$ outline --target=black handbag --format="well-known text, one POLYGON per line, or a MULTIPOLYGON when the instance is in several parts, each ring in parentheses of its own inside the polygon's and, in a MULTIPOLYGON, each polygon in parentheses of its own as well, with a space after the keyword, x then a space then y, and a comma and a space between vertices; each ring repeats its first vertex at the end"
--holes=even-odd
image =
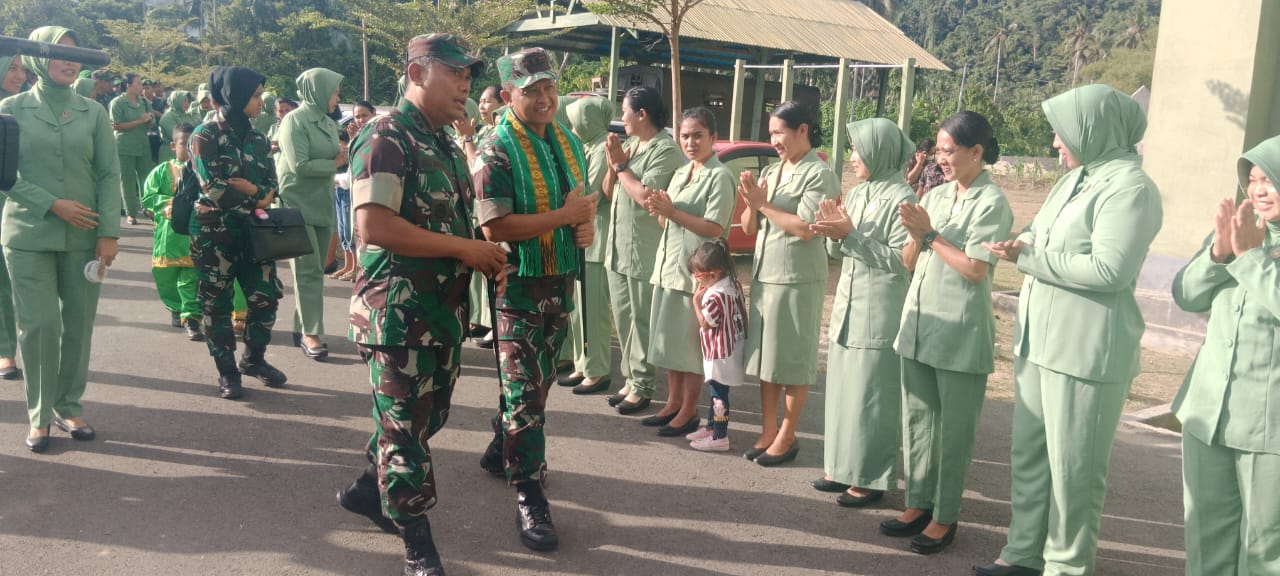
POLYGON ((275 208, 266 210, 267 218, 261 219, 254 215, 248 217, 249 246, 252 259, 256 262, 265 262, 289 259, 312 254, 314 250, 305 226, 301 210, 294 208, 275 208))

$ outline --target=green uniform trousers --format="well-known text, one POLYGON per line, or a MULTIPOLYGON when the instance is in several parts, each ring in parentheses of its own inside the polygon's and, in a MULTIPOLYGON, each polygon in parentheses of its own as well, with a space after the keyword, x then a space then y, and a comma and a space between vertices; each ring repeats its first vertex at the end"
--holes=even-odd
POLYGON ((197 295, 197 279, 195 269, 183 267, 153 267, 152 271, 159 296, 166 309, 172 313, 179 313, 182 320, 202 318, 201 308, 197 295))
POLYGON ((295 311, 293 317, 293 332, 308 335, 324 335, 323 323, 324 261, 333 231, 332 227, 307 225, 305 228, 313 248, 313 253, 292 259, 290 265, 295 296, 295 311))
POLYGON ((63 418, 76 418, 82 415, 80 400, 85 391, 93 328, 101 285, 85 280, 83 271, 85 264, 94 258, 94 251, 32 252, 5 247, 3 251, 10 270, 19 333, 18 340, 24 362, 27 406, 31 427, 42 428, 50 424, 54 410, 63 418))
POLYGON ((368 446, 368 457, 377 467, 383 514, 401 527, 418 521, 438 502, 429 439, 444 426, 449 414, 452 393, 461 368, 461 346, 418 347, 357 345, 368 368, 373 394, 373 412, 375 432, 368 446))
POLYGON ((586 262, 587 291, 584 295, 579 282, 576 288, 577 304, 570 316, 570 324, 573 358, 575 365, 575 370, 592 379, 609 376, 612 368, 612 349, 613 319, 610 313, 610 292, 609 275, 602 263, 586 262), (581 335, 582 320, 581 316, 583 308, 587 310, 586 342, 581 335))
POLYGON ((282 289, 275 262, 255 263, 249 255, 248 237, 239 221, 244 217, 237 214, 215 214, 207 216, 192 215, 191 252, 197 275, 197 294, 201 303, 206 344, 221 373, 228 373, 235 368, 234 358, 236 339, 232 326, 234 288, 237 284, 244 292, 248 309, 244 339, 248 350, 264 351, 270 342, 282 289))
POLYGON ((547 396, 556 378, 555 361, 567 336, 568 314, 562 306, 549 306, 543 311, 497 309, 496 345, 500 360, 499 371, 502 395, 500 426, 504 434, 503 461, 508 481, 513 485, 521 482, 542 479, 546 468, 544 423, 547 396))
POLYGON ((900 375, 901 359, 892 349, 847 348, 834 342, 829 345, 827 365, 824 438, 824 473, 834 481, 865 489, 886 490, 896 486, 895 474, 900 446, 902 389, 900 375))
POLYGON ((620 342, 621 360, 621 372, 631 393, 641 398, 652 398, 654 391, 655 368, 648 358, 650 319, 652 305, 653 287, 647 280, 635 278, 609 270, 608 279, 613 316, 620 342))
POLYGON ((1280 576, 1280 493, 1275 486, 1280 476, 1280 455, 1242 451, 1218 444, 1208 444, 1193 435, 1184 433, 1182 437, 1185 523, 1186 571, 1187 576, 1280 576))
POLYGON ((1015 361, 1016 392, 1011 451, 1011 517, 1008 540, 999 557, 1011 564, 1041 570, 1047 575, 1084 575, 1093 573, 1111 449, 1130 383, 1086 381, 1055 372, 1019 357, 1015 361))
MULTIPOLYGON (((18 343, 16 323, 16 313, 11 282, 6 263, 4 258, 0 258, 0 358, 15 358, 17 351, 18 343)), ((1 208, 4 201, 0 201, 1 208)))
POLYGON ((150 155, 143 156, 119 155, 121 174, 121 192, 127 216, 138 218, 141 211, 141 187, 155 165, 150 155))
POLYGON ((903 358, 901 371, 904 413, 904 475, 906 479, 905 503, 907 508, 932 510, 933 520, 940 524, 949 525, 957 521, 985 394, 988 375, 948 371, 903 358))

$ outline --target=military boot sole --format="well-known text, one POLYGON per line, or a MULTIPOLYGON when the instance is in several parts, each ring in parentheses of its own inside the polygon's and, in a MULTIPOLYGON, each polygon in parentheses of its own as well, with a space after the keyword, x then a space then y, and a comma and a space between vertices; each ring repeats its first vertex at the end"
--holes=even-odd
POLYGON ((372 503, 354 494, 351 486, 339 491, 336 496, 341 507, 349 512, 366 517, 386 533, 396 534, 400 532, 398 527, 381 513, 380 503, 372 503))

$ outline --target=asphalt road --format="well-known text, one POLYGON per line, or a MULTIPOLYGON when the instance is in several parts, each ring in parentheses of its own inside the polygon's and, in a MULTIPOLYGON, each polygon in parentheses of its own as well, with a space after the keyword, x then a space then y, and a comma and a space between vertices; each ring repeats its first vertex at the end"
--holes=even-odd
MULTIPOLYGON (((114 575, 399 575, 401 542, 335 505, 334 494, 364 465, 361 451, 372 429, 368 375, 344 332, 349 283, 330 281, 325 290, 329 361, 311 362, 289 344, 291 297, 285 297, 268 358, 291 378, 286 389, 270 390, 247 378, 245 396, 240 402, 217 399, 214 368, 203 344, 187 342, 158 301, 149 270, 150 226, 126 227, 121 256, 105 283, 94 340, 85 415, 99 432, 96 442, 78 443, 58 431, 47 454, 33 455, 23 445, 27 422, 21 382, 0 383, 0 576, 43 574, 114 575)), ((497 394, 492 352, 468 345, 449 423, 432 442, 441 502, 429 515, 449 574, 712 575, 786 574, 965 575, 972 564, 993 559, 1003 544, 1008 520, 1010 403, 987 401, 955 545, 940 555, 925 558, 908 552, 908 542, 880 536, 876 524, 901 508, 901 491, 893 491, 878 508, 856 511, 836 507, 833 495, 815 492, 807 482, 821 476, 823 389, 815 386, 802 422, 799 459, 785 467, 765 469, 740 457, 759 431, 759 398, 755 385, 734 390, 730 454, 700 454, 610 410, 601 396, 579 397, 557 386, 548 405, 549 496, 562 543, 555 553, 531 553, 521 545, 514 527, 514 491, 478 468, 497 394)), ((1172 576, 1183 573, 1180 455, 1177 437, 1122 425, 1114 451, 1098 561, 1098 574, 1172 576)))

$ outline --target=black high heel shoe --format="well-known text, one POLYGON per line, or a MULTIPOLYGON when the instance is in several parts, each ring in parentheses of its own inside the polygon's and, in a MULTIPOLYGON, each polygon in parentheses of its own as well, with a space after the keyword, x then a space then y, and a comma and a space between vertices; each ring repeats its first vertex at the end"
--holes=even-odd
POLYGON ((606 397, 606 400, 611 407, 615 407, 626 399, 627 394, 623 392, 620 392, 606 397))
POLYGON ((756 463, 764 467, 773 467, 794 460, 798 454, 799 447, 797 442, 791 448, 781 455, 770 455, 766 452, 754 459, 756 463))
POLYGON ((958 523, 953 523, 942 537, 937 539, 929 537, 922 533, 915 535, 911 541, 910 548, 912 552, 923 555, 929 555, 941 552, 947 548, 953 543, 958 527, 958 523))
POLYGON ((903 522, 896 519, 885 520, 880 523, 880 530, 882 534, 892 537, 907 537, 919 534, 925 529, 932 520, 932 511, 927 509, 924 513, 911 522, 903 522))
POLYGON ((25 442, 26 447, 33 453, 41 453, 45 452, 50 442, 49 429, 47 425, 44 430, 46 435, 36 437, 28 436, 26 437, 25 442))
POLYGON ((93 427, 88 425, 78 428, 74 428, 61 417, 55 414, 52 420, 53 425, 64 431, 69 433, 74 440, 81 441, 92 441, 96 436, 96 432, 93 427))

